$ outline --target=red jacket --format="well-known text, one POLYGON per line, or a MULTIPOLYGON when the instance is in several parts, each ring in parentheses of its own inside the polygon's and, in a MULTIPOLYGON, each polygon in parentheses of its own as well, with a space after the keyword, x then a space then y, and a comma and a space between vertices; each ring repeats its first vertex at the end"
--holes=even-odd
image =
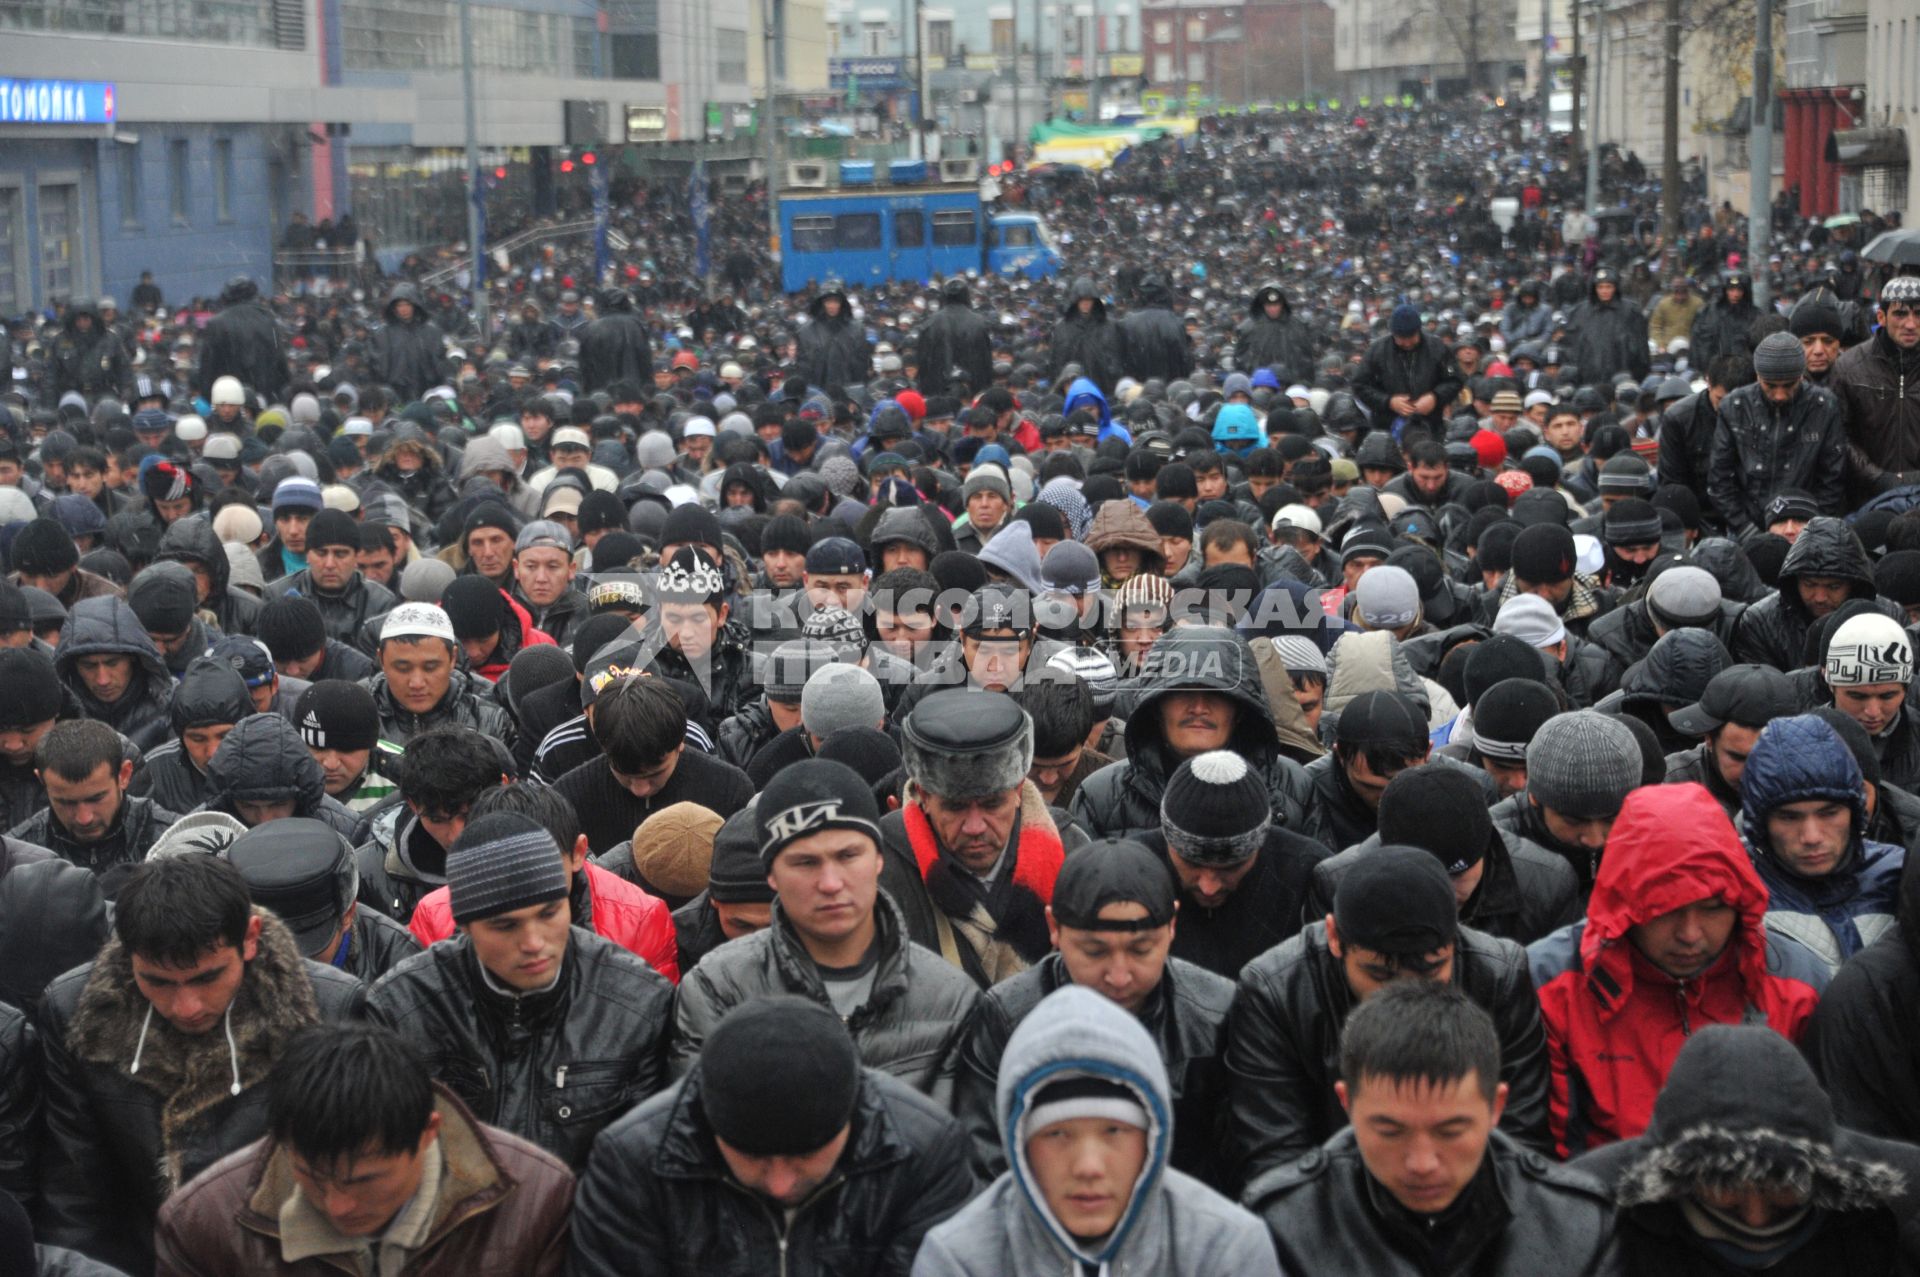
POLYGON ((1769 895, 1725 813, 1704 787, 1693 783, 1644 787, 1630 794, 1608 838, 1585 919, 1530 945, 1529 958, 1542 1009, 1550 1066, 1550 1125, 1561 1157, 1643 1134, 1675 1057, 1695 1028, 1709 1024, 1764 1023, 1798 1043, 1827 981, 1826 969, 1814 955, 1788 938, 1768 934, 1763 926, 1769 895), (1630 927, 1714 895, 1733 906, 1739 918, 1727 946, 1713 965, 1691 980, 1677 981, 1647 960, 1628 938, 1630 927))
POLYGON ((506 590, 500 590, 501 596, 511 610, 512 622, 518 626, 518 643, 510 645, 504 641, 495 648, 494 659, 477 668, 473 672, 495 684, 508 672, 511 655, 527 647, 539 645, 554 645, 555 641, 550 635, 534 626, 530 612, 506 590), (499 659, 504 653, 507 659, 499 659))
MULTIPOLYGON (((667 903, 590 861, 585 866, 590 905, 591 931, 644 959, 658 973, 677 984, 680 978, 676 932, 667 903)), ((425 947, 455 935, 448 888, 442 886, 422 898, 409 923, 409 931, 425 947)))

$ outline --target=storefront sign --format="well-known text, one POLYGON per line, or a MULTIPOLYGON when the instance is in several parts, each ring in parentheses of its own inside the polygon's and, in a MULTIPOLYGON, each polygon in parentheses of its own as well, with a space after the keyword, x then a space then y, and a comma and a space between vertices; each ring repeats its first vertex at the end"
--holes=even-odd
POLYGON ((855 85, 862 89, 885 90, 907 87, 910 82, 909 67, 912 60, 899 58, 838 58, 829 61, 830 85, 836 89, 846 89, 855 85))
POLYGON ((0 125, 17 124, 65 125, 70 124, 112 124, 115 119, 116 86, 110 82, 18 79, 0 77, 0 125))

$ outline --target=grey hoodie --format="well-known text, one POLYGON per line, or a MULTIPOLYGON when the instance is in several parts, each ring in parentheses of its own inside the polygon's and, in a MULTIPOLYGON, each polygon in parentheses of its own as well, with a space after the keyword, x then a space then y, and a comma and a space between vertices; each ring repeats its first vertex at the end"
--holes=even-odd
POLYGON ((1105 997, 1076 985, 1052 993, 1016 1028, 1003 1057, 997 1091, 997 1117, 1010 1168, 957 1215, 929 1232, 912 1269, 913 1277, 1077 1276, 1085 1271, 1160 1277, 1279 1277, 1280 1271, 1266 1227, 1249 1213, 1192 1178, 1166 1166, 1173 1139, 1170 1088, 1158 1049, 1139 1021, 1105 997), (1036 1092, 1049 1082, 1072 1076, 1092 1076, 1121 1083, 1134 1091, 1149 1120, 1147 1160, 1123 1216, 1111 1235, 1091 1244, 1071 1236, 1048 1208, 1027 1164, 1023 1118, 1036 1092))

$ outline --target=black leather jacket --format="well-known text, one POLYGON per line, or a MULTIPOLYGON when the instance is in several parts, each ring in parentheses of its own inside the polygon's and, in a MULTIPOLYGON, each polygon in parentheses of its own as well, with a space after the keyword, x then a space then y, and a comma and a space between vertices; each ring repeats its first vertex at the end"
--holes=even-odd
POLYGON ((515 740, 515 731, 511 714, 495 698, 494 686, 475 675, 457 670, 452 675, 447 693, 436 706, 424 713, 416 714, 402 707, 389 693, 385 674, 377 674, 361 683, 373 693, 379 715, 381 739, 402 746, 414 736, 438 727, 453 726, 468 727, 504 743, 510 750, 515 740))
MULTIPOLYGON (((1243 1184, 1316 1148, 1347 1123, 1335 1094, 1341 1026, 1356 1001, 1340 960, 1331 956, 1323 920, 1245 967, 1228 1022, 1228 1101, 1221 1157, 1231 1180, 1243 1184)), ((1533 1148, 1548 1148, 1547 1105, 1548 1070, 1544 1032, 1524 948, 1462 926, 1453 962, 1452 983, 1493 1017, 1501 1039, 1502 1080, 1511 1088, 1501 1127, 1533 1148)))
POLYGON ((454 1092, 481 1120, 539 1145, 577 1170, 584 1166, 595 1135, 666 1084, 665 1047, 672 1020, 672 986, 639 958, 577 926, 571 930, 560 981, 546 991, 515 995, 487 977, 464 934, 438 944, 401 964, 375 984, 368 997, 369 1018, 391 1026, 414 1043, 427 1058, 433 1077, 454 1092))
POLYGON ((0 1003, 0 1187, 31 1211, 38 1188, 37 1166, 41 1140, 38 1054, 26 1015, 12 1007, 0 1003))
POLYGON ((1581 1277, 1616 1272, 1612 1238, 1614 1212, 1600 1183, 1522 1147, 1499 1130, 1491 1135, 1481 1173, 1456 1206, 1462 1212, 1444 1261, 1436 1257, 1421 1219, 1400 1206, 1369 1176, 1350 1129, 1293 1163, 1270 1172, 1248 1187, 1244 1202, 1265 1220, 1275 1238, 1282 1271, 1364 1273, 1371 1277, 1581 1277))
POLYGON ((1764 527, 1764 510, 1769 498, 1784 488, 1798 488, 1810 493, 1822 515, 1845 514, 1846 418, 1838 399, 1826 388, 1804 382, 1785 408, 1776 412, 1758 383, 1730 391, 1722 401, 1708 467, 1708 494, 1711 504, 1737 537, 1764 527))
POLYGON ((421 946, 405 926, 370 908, 357 909, 350 931, 351 938, 346 957, 340 968, 369 986, 405 960, 421 952, 421 946))
MULTIPOLYGON (((1223 1030, 1235 989, 1232 981, 1177 958, 1169 959, 1160 983, 1136 1015, 1158 1044, 1168 1074, 1175 1117, 1171 1166, 1213 1184, 1225 1080, 1221 1060, 1223 1030)), ((961 1049, 953 1111, 972 1133, 974 1166, 986 1183, 1008 1168, 996 1116, 996 1091, 1001 1057, 1015 1029, 1046 996, 1071 982, 1063 957, 1056 951, 1028 970, 999 983, 983 995, 961 1049)))
POLYGON ((621 1277, 640 1271, 658 1277, 757 1277, 776 1272, 794 1277, 875 1277, 907 1273, 926 1231, 955 1213, 974 1192, 965 1132, 940 1106, 886 1074, 868 1068, 858 1085, 848 1142, 828 1182, 787 1217, 773 1203, 733 1181, 704 1117, 697 1073, 614 1124, 597 1144, 574 1201, 570 1277, 621 1277))

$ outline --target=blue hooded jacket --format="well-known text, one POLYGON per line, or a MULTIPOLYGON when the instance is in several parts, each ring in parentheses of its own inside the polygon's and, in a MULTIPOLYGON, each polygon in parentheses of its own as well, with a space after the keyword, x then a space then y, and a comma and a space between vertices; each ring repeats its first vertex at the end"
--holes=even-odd
POLYGON ((1107 399, 1096 383, 1088 378, 1080 377, 1070 385, 1063 407, 1063 415, 1069 417, 1081 407, 1095 408, 1099 424, 1098 441, 1103 441, 1110 437, 1119 437, 1130 445, 1133 437, 1125 427, 1114 421, 1107 399))
POLYGON ((1833 728, 1814 714, 1774 720, 1766 727, 1749 757, 1742 776, 1742 831, 1756 869, 1771 894, 1765 925, 1802 943, 1835 969, 1890 928, 1895 922, 1904 848, 1864 839, 1867 822, 1864 782, 1856 760, 1833 728), (1834 871, 1814 879, 1797 874, 1773 852, 1766 815, 1785 804, 1825 799, 1847 806, 1851 812, 1849 849, 1834 871))

